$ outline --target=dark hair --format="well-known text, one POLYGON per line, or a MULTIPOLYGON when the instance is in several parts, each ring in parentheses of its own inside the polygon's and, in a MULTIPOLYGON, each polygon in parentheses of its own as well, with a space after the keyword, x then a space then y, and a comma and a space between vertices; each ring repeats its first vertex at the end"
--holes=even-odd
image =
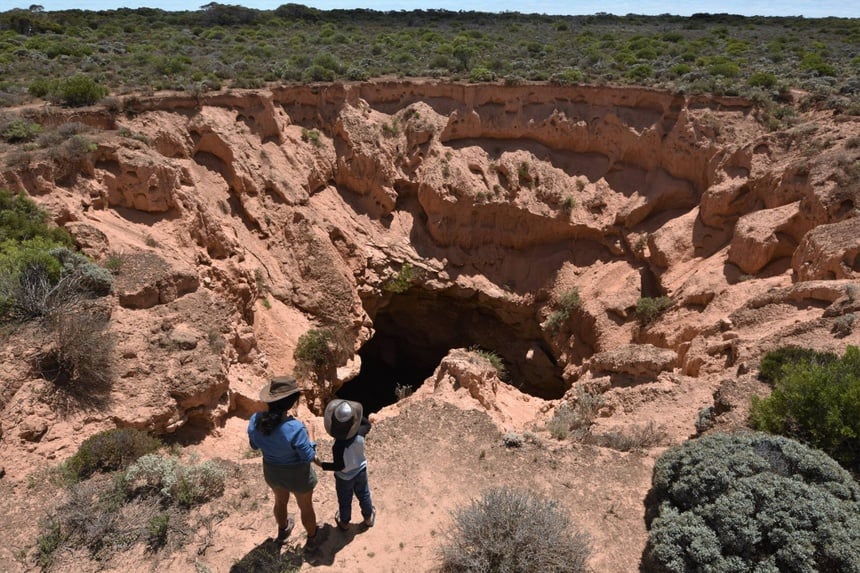
POLYGON ((297 393, 270 403, 267 411, 262 413, 257 419, 255 428, 261 431, 264 435, 270 435, 283 421, 285 412, 292 408, 298 401, 301 394, 297 393))

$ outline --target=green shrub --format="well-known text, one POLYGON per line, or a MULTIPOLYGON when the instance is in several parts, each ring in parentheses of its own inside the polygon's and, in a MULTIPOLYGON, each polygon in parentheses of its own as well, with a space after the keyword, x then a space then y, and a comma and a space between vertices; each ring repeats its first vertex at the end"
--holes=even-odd
POLYGON ((147 524, 147 545, 152 551, 162 547, 166 544, 170 522, 170 512, 160 512, 150 518, 147 524))
POLYGON ((766 398, 753 397, 750 414, 750 422, 754 428, 795 438, 825 451, 847 467, 856 471, 860 469, 860 349, 850 345, 842 357, 834 360, 826 358, 822 361, 802 360, 783 365, 777 375, 771 395, 766 398))
POLYGON ((468 349, 489 362, 497 372, 497 374, 500 379, 505 379, 507 372, 506 367, 502 358, 499 354, 493 351, 483 349, 477 346, 473 346, 468 349))
POLYGON ((778 78, 774 74, 767 72, 755 72, 749 76, 748 83, 751 86, 755 87, 772 88, 776 86, 778 82, 778 78))
POLYGON ((670 297, 663 296, 661 297, 643 297, 637 300, 635 311, 635 315, 641 324, 646 325, 655 321, 660 315, 671 307, 673 303, 670 297))
POLYGON ((470 71, 469 78, 470 82, 491 82, 496 80, 495 73, 488 69, 480 66, 476 66, 470 71))
POLYGON ((41 237, 52 243, 69 246, 73 243, 71 237, 64 229, 48 226, 48 214, 29 197, 23 193, 13 194, 11 191, 0 189, 0 241, 1 249, 6 247, 5 242, 9 241, 20 242, 41 237))
POLYGON ((548 330, 556 330, 562 326, 568 319, 572 313, 581 307, 581 299, 578 287, 572 287, 559 295, 556 301, 557 308, 549 315, 545 325, 548 330))
POLYGON ((440 573, 527 573, 531 572, 552 573, 578 573, 587 571, 587 563, 591 550, 588 536, 575 527, 565 510, 555 501, 542 498, 527 490, 503 487, 489 489, 470 505, 452 513, 453 524, 438 550, 441 560, 440 573))
POLYGON ((95 104, 109 94, 109 90, 87 75, 78 74, 60 81, 56 88, 56 94, 65 105, 76 107, 95 104))
POLYGON ((783 375, 783 367, 792 366, 802 362, 807 363, 826 364, 839 359, 836 354, 828 352, 820 352, 812 349, 794 346, 784 346, 765 354, 759 365, 759 379, 772 385, 783 375))
POLYGON ((72 313, 71 308, 84 300, 108 294, 111 290, 113 278, 109 271, 91 262, 83 256, 64 247, 58 247, 40 238, 9 246, 0 245, 0 313, 7 318, 23 320, 54 314, 61 309, 72 313))
POLYGON ((0 138, 9 143, 17 143, 33 141, 41 132, 42 128, 40 124, 24 119, 19 118, 6 122, 0 122, 0 138))
POLYGON ((405 292, 411 287, 413 282, 416 277, 416 273, 413 266, 408 262, 404 262, 397 274, 394 278, 387 281, 382 286, 383 290, 393 293, 398 294, 405 292))
POLYGON ((76 453, 64 463, 62 469, 64 474, 71 478, 71 482, 77 482, 89 477, 97 472, 109 472, 124 469, 140 457, 155 451, 161 446, 160 441, 146 433, 132 428, 116 428, 95 434, 83 442, 76 453))
POLYGON ((758 433, 714 434, 693 440, 667 451, 655 464, 651 489, 646 500, 646 522, 650 529, 640 571, 651 573, 705 571, 717 573, 743 571, 857 571, 860 566, 860 487, 850 474, 823 453, 786 438, 758 433))
POLYGON ((336 357, 335 339, 330 329, 311 329, 299 337, 294 353, 294 357, 297 363, 297 367, 300 372, 318 374, 333 365, 336 357))

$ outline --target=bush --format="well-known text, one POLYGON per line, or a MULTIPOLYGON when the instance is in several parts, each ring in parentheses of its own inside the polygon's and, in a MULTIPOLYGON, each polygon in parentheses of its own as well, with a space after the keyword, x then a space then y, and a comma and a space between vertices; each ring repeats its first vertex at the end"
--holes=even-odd
POLYGON ((785 346, 765 354, 759 365, 759 379, 772 385, 782 376, 783 367, 795 365, 802 362, 807 363, 825 364, 833 361, 838 358, 836 354, 828 352, 820 352, 812 349, 794 346, 785 346))
POLYGON ((495 369, 499 379, 507 381, 508 379, 508 373, 502 357, 494 351, 484 349, 476 345, 468 347, 469 352, 471 352, 490 363, 490 365, 495 369))
POLYGON ((566 322, 573 312, 581 307, 581 299, 578 287, 572 287, 559 295, 556 303, 557 309, 550 314, 546 322, 546 328, 550 330, 555 330, 559 328, 566 322))
POLYGON ((294 357, 301 370, 306 370, 312 372, 319 372, 328 365, 332 361, 334 354, 333 347, 333 337, 331 332, 327 329, 311 329, 299 337, 294 353, 294 357))
POLYGON ((123 478, 129 496, 146 496, 155 495, 168 504, 172 503, 182 507, 189 508, 219 496, 223 493, 226 479, 226 471, 215 462, 210 460, 197 464, 186 464, 175 458, 162 456, 155 454, 147 454, 142 456, 125 471, 123 478))
POLYGON ((778 372, 771 395, 763 399, 753 396, 749 421, 754 428, 795 438, 821 449, 835 458, 845 466, 855 471, 860 470, 860 349, 849 345, 843 357, 836 359, 825 358, 821 360, 800 360, 785 364, 778 372))
POLYGON ((60 81, 56 88, 56 95, 67 105, 75 107, 95 104, 103 98, 108 95, 109 91, 106 87, 102 86, 90 77, 82 74, 78 74, 60 81))
POLYGON ((48 322, 54 341, 53 347, 41 360, 41 367, 44 377, 79 398, 94 398, 100 394, 104 394, 113 382, 113 354, 115 346, 115 338, 108 329, 109 317, 94 309, 86 308, 73 308, 68 305, 58 305, 52 313, 48 322))
POLYGON ((655 321, 660 315, 671 307, 673 303, 670 297, 663 296, 661 297, 643 297, 638 299, 635 310, 635 315, 641 324, 646 325, 655 321))
POLYGON ((23 193, 13 194, 11 191, 0 189, 0 256, 13 244, 42 237, 49 243, 68 246, 72 244, 71 236, 64 229, 48 226, 48 214, 29 197, 23 193), (13 241, 13 243, 6 243, 6 241, 13 241))
POLYGON ((28 87, 28 92, 35 97, 52 99, 60 101, 65 104, 74 107, 89 105, 95 104, 108 95, 109 90, 85 74, 77 74, 61 80, 44 78, 35 79, 28 87))
POLYGON ((0 122, 0 138, 9 143, 17 143, 33 141, 41 132, 41 125, 25 119, 18 118, 7 122, 0 122))
POLYGON ((453 525, 439 551, 442 563, 440 569, 441 573, 530 573, 539 571, 543 573, 577 573, 587 571, 587 562, 591 550, 588 536, 573 525, 565 511, 555 501, 543 499, 526 490, 503 487, 489 489, 470 505, 453 513, 453 525))
POLYGON ((573 401, 561 403, 555 410, 551 419, 547 422, 546 427, 552 437, 556 439, 566 439, 572 435, 578 441, 583 441, 589 434, 600 409, 604 404, 604 399, 602 395, 588 392, 579 384, 576 388, 576 395, 573 401))
POLYGON ((89 477, 97 472, 109 472, 124 469, 143 455, 156 451, 161 445, 160 441, 146 433, 132 428, 117 428, 95 434, 83 442, 76 453, 63 464, 62 470, 74 483, 89 477))
POLYGON ((91 262, 82 255, 41 239, 35 239, 16 245, 0 245, 0 311, 8 318, 23 320, 55 314, 59 311, 67 312, 75 305, 85 300, 108 294, 111 290, 113 278, 109 271, 91 262))
POLYGON ((743 571, 857 571, 860 566, 860 487, 849 474, 823 453, 786 438, 758 433, 722 434, 717 433, 693 440, 667 451, 655 464, 651 489, 647 498, 646 521, 650 530, 640 570, 652 573, 702 571, 717 573, 743 571))
POLYGON ((634 425, 624 430, 611 431, 603 434, 589 434, 584 441, 589 444, 605 447, 624 452, 639 451, 658 446, 665 445, 668 435, 664 427, 651 421, 643 425, 634 425))

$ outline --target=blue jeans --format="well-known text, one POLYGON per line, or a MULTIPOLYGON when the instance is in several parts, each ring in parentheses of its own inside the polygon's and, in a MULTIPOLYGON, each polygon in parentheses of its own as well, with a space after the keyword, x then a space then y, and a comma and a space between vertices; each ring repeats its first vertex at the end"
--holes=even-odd
POLYGON ((353 493, 358 499, 362 516, 365 520, 372 515, 373 507, 366 469, 362 469, 362 471, 352 479, 343 479, 336 476, 336 490, 339 508, 339 520, 344 523, 349 523, 351 519, 352 503, 353 493))

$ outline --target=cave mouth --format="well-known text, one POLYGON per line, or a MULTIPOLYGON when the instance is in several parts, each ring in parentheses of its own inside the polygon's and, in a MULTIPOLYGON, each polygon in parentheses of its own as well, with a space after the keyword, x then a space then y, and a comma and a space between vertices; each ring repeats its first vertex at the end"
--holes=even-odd
POLYGON ((476 347, 496 354, 501 358, 506 370, 503 380, 529 394, 547 399, 560 398, 567 388, 561 375, 561 371, 544 340, 533 309, 493 300, 493 307, 479 303, 477 296, 466 298, 430 292, 420 289, 412 289, 403 293, 392 295, 388 303, 377 311, 373 318, 375 334, 358 352, 362 363, 360 373, 337 391, 337 397, 361 402, 369 414, 397 401, 399 392, 416 390, 430 376, 450 349, 476 347))

